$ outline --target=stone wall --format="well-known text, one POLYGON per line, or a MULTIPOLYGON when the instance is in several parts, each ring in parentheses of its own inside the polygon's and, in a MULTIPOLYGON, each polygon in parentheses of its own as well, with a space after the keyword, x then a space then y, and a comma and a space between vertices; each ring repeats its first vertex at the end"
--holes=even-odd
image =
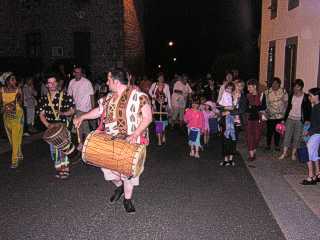
POLYGON ((15 56, 22 56, 26 57, 26 34, 36 32, 40 32, 41 36, 41 56, 44 66, 48 66, 58 59, 74 59, 73 32, 90 32, 91 63, 89 67, 94 75, 99 75, 108 68, 116 66, 123 67, 127 62, 131 67, 136 63, 135 59, 142 59, 144 50, 143 40, 133 1, 109 0, 49 0, 45 1, 25 0, 29 5, 23 4, 18 0, 1 0, 0 6, 8 11, 0 10, 0 57, 15 56), (63 47, 63 57, 52 57, 52 47, 63 47))
POLYGON ((142 5, 142 1, 134 0, 123 0, 124 10, 123 14, 124 18, 123 17, 124 27, 124 58, 125 64, 130 70, 136 74, 140 74, 144 72, 145 60, 144 44, 143 27, 142 20, 143 16, 142 5))

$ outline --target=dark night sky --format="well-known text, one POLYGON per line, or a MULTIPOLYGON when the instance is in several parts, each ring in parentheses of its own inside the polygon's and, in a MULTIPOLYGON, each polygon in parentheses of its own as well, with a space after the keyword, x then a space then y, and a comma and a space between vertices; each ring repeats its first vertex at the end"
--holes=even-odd
POLYGON ((149 69, 155 69, 158 64, 162 64, 166 70, 169 68, 180 71, 195 73, 209 70, 216 56, 245 49, 247 55, 243 56, 247 61, 248 68, 256 63, 257 54, 256 41, 259 35, 260 21, 260 9, 261 5, 260 0, 200 0, 196 1, 192 0, 185 1, 171 0, 145 0, 145 27, 146 49, 146 59, 149 69), (173 56, 177 57, 176 67, 173 67, 173 63, 167 63, 172 60, 173 56), (169 48, 168 43, 171 39, 176 43, 174 48, 169 48))

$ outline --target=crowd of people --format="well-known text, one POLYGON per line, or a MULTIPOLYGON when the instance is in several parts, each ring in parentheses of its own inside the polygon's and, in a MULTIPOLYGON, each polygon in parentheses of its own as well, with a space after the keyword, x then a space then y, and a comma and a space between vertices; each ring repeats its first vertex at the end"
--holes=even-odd
MULTIPOLYGON (((292 160, 296 160, 298 150, 304 141, 308 154, 308 177, 302 181, 302 185, 313 185, 320 181, 320 173, 318 157, 318 150, 320 142, 320 88, 313 88, 305 93, 303 80, 298 79, 294 82, 293 91, 288 93, 281 86, 281 80, 275 76, 270 87, 262 88, 256 79, 250 79, 245 82, 241 79, 237 70, 228 71, 220 85, 208 73, 203 79, 193 80, 185 74, 175 74, 172 80, 167 81, 163 73, 158 74, 155 83, 144 76, 139 82, 129 73, 119 69, 106 72, 105 81, 93 83, 87 79, 82 67, 74 67, 73 72, 73 79, 67 78, 62 67, 58 74, 49 74, 39 87, 35 87, 35 81, 32 77, 25 78, 24 82, 18 82, 13 72, 3 73, 0 80, 3 84, 0 93, 0 100, 3 117, 1 132, 5 132, 12 146, 11 168, 18 168, 23 158, 21 146, 24 133, 28 135, 36 132, 35 119, 39 120, 45 128, 50 129, 56 123, 63 123, 73 132, 78 129, 78 142, 77 149, 81 152, 85 139, 90 132, 105 125, 104 130, 110 134, 118 134, 123 124, 119 120, 121 113, 116 110, 118 101, 129 101, 132 105, 130 111, 135 122, 130 123, 130 119, 124 120, 126 128, 121 130, 129 134, 128 141, 133 143, 148 142, 146 131, 152 119, 158 147, 166 145, 166 132, 175 128, 182 129, 186 126, 188 132, 186 141, 190 147, 189 156, 197 159, 208 146, 211 136, 221 136, 223 160, 220 166, 234 166, 239 136, 243 131, 247 143, 248 161, 256 160, 257 151, 264 128, 266 131, 266 149, 271 151, 273 143, 275 151, 281 151, 281 138, 283 142, 283 152, 277 157, 281 160, 288 157, 290 148, 292 160), (285 131, 279 131, 279 126, 285 126, 285 131), (98 120, 104 114, 107 118, 98 120), (130 100, 132 93, 135 98, 130 100), (127 94, 127 99, 121 98, 127 94)), ((105 180, 112 180, 117 187, 111 201, 117 201, 124 192, 125 198, 124 207, 129 212, 134 210, 131 200, 134 185, 138 185, 140 179, 116 175, 107 169, 103 169, 105 180)), ((70 158, 54 145, 50 145, 50 152, 56 171, 55 176, 60 179, 67 179, 70 174, 70 158)))

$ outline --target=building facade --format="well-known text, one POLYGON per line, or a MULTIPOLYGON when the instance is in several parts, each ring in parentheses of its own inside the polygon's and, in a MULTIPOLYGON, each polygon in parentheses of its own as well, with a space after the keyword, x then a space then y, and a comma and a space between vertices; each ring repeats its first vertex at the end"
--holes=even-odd
POLYGON ((320 56, 320 0, 263 0, 262 5, 261 38, 260 51, 260 83, 269 85, 273 77, 278 77, 283 80, 284 86, 289 92, 292 88, 293 82, 296 78, 304 79, 306 90, 312 87, 320 86, 319 60, 320 56))
POLYGON ((126 67, 137 73, 143 72, 144 66, 144 43, 142 19, 144 14, 141 0, 72 0, 68 1, 62 0, 0 0, 0 59, 5 60, 15 58, 24 59, 39 65, 43 69, 60 60, 70 61, 88 68, 93 75, 100 74, 110 67, 126 67))

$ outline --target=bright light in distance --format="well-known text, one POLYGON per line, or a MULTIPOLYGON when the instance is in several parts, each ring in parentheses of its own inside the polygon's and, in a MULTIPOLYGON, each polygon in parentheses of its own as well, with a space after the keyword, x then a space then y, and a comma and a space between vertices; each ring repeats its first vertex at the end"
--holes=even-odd
POLYGON ((158 67, 159 68, 163 67, 159 64, 158 67))
POLYGON ((176 62, 177 60, 177 58, 173 58, 173 61, 176 62))
POLYGON ((171 40, 168 44, 170 45, 168 46, 173 46, 174 44, 173 40, 172 42, 171 40))

